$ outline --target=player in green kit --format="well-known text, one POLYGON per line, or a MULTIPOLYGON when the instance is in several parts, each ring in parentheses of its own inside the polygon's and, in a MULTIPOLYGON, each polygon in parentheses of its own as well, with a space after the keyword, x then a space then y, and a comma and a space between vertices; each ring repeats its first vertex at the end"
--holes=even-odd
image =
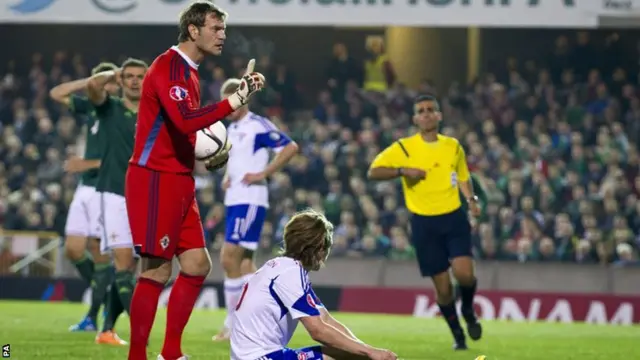
POLYGON ((88 97, 94 105, 98 119, 100 119, 101 133, 107 140, 101 158, 101 166, 96 185, 96 189, 99 194, 102 217, 101 251, 112 256, 115 268, 115 276, 112 286, 113 293, 118 295, 120 302, 113 301, 113 305, 109 307, 103 328, 96 338, 96 342, 115 345, 126 345, 125 341, 119 338, 113 331, 115 321, 122 311, 129 311, 135 280, 134 274, 136 265, 134 255, 132 238, 124 195, 124 183, 129 160, 132 154, 142 81, 147 69, 147 63, 136 59, 127 59, 120 68, 95 74, 89 80, 87 86, 88 97), (123 91, 122 98, 110 95, 106 89, 107 84, 115 80, 121 83, 123 91))
MULTIPOLYGON (((97 181, 104 138, 100 136, 101 132, 100 124, 95 115, 95 110, 88 98, 73 94, 86 88, 89 78, 62 83, 50 90, 50 96, 53 100, 69 108, 71 113, 84 121, 85 145, 84 156, 71 156, 65 164, 65 170, 70 173, 81 173, 81 178, 69 208, 65 230, 65 253, 69 260, 74 264, 82 278, 91 286, 92 292, 90 308, 85 317, 77 324, 70 326, 69 331, 97 331, 97 316, 113 276, 113 270, 110 257, 101 254, 99 250, 100 244, 100 202, 95 187, 97 181)), ((106 63, 101 63, 92 70, 92 74, 112 70, 117 68, 116 64, 106 63)), ((119 94, 119 85, 115 80, 105 86, 106 90, 113 95, 119 94)))

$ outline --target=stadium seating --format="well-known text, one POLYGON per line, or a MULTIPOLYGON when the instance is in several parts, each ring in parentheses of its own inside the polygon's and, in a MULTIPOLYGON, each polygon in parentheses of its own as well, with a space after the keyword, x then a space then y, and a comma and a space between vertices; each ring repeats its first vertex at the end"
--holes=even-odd
MULTIPOLYGON (((558 55, 536 69, 511 59, 504 67, 486 73, 469 85, 452 84, 440 97, 444 115, 443 132, 461 139, 473 172, 477 173, 489 196, 485 215, 474 223, 475 252, 478 258, 511 261, 557 261, 638 266, 640 234, 640 85, 632 69, 609 63, 593 68, 565 62, 558 55)), ((259 112, 273 115, 275 123, 287 129, 301 146, 301 152, 284 171, 272 177, 270 185, 271 206, 260 249, 267 254, 277 248, 283 225, 295 210, 310 207, 323 210, 336 225, 334 256, 413 259, 413 250, 407 239, 408 213, 403 207, 399 183, 368 183, 365 171, 376 153, 396 139, 414 132, 410 121, 411 99, 417 93, 396 82, 383 97, 359 90, 357 65, 339 82, 313 95, 314 105, 298 97, 296 79, 282 67, 267 72, 268 79, 277 78, 255 104, 259 112)), ((67 208, 77 181, 63 172, 64 157, 79 152, 77 141, 82 123, 48 100, 49 87, 86 73, 92 64, 84 64, 80 57, 68 61, 59 53, 51 64, 36 55, 32 67, 24 70, 9 66, 0 73, 0 221, 4 229, 63 232, 67 208)), ((225 230, 219 185, 221 174, 209 174, 199 167, 196 173, 203 222, 213 250, 218 248, 225 230)), ((218 67, 204 85, 205 100, 214 102, 225 71, 218 67)), ((426 82, 419 91, 432 90, 426 82)), ((226 69, 229 75, 238 70, 226 69)))

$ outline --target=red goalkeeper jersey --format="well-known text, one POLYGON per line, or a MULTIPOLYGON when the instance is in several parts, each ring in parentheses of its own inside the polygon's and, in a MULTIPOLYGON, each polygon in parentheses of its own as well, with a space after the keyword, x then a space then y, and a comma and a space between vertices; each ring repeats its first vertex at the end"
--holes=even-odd
POLYGON ((195 161, 194 147, 197 131, 225 118, 233 111, 227 100, 200 108, 200 86, 197 65, 175 46, 156 58, 148 70, 142 84, 142 92, 139 108, 133 154, 129 163, 162 172, 177 173, 192 173, 195 161))

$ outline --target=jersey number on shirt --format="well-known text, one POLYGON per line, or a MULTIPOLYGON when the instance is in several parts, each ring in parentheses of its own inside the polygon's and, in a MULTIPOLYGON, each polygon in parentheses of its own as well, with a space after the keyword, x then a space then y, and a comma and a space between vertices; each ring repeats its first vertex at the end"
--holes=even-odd
POLYGON ((246 293, 248 289, 248 283, 243 286, 243 290, 240 298, 239 299, 235 309, 236 311, 241 308, 240 307, 245 297, 246 293))

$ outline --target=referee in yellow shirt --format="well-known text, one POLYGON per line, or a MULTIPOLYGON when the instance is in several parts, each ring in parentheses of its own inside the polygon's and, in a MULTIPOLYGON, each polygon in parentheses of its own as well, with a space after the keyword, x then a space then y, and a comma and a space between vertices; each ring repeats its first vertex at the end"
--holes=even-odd
POLYGON ((396 141, 377 156, 367 172, 370 180, 388 180, 401 177, 406 206, 411 213, 411 240, 414 247, 422 276, 432 278, 436 290, 439 307, 453 334, 455 351, 467 349, 464 331, 461 327, 455 305, 452 282, 448 271, 450 267, 459 283, 462 303, 461 311, 467 325, 467 331, 470 338, 477 341, 482 335, 482 328, 473 310, 473 300, 476 290, 476 281, 472 256, 471 229, 467 214, 462 208, 459 189, 463 192, 473 216, 479 216, 480 208, 472 186, 463 148, 455 138, 441 135, 437 132, 442 116, 437 99, 431 96, 420 96, 415 100, 413 121, 420 133, 396 141))

